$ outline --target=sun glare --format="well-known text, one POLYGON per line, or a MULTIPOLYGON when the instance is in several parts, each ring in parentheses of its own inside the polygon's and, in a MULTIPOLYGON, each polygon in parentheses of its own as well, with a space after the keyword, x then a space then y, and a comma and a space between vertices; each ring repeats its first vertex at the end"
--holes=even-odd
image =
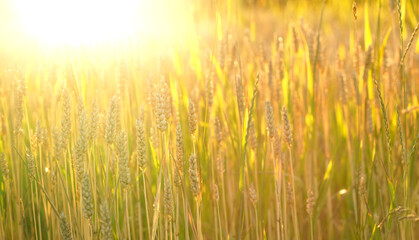
POLYGON ((30 0, 14 0, 14 5, 19 16, 21 23, 29 35, 49 44, 68 44, 81 43, 100 42, 112 40, 117 40, 128 36, 134 32, 140 21, 138 21, 139 12, 142 2, 138 0, 40 0, 36 1, 30 0))

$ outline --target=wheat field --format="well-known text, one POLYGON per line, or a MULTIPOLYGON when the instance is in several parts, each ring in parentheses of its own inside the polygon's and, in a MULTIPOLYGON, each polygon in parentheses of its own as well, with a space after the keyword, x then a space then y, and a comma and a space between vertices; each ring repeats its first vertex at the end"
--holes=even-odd
POLYGON ((0 95, 0 239, 331 239, 419 239, 419 170, 418 162, 419 118, 419 3, 411 0, 367 1, 230 1, 178 1, 188 4, 173 8, 173 26, 164 20, 153 27, 161 31, 107 43, 52 47, 8 36, 8 29, 0 32, 0 95))

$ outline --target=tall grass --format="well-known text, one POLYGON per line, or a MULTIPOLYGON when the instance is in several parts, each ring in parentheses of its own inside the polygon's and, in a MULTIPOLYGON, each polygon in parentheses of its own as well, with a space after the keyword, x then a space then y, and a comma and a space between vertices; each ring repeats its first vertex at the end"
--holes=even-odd
POLYGON ((56 49, 18 56, 0 54, 0 70, 0 239, 337 239, 416 239, 419 235, 419 183, 417 161, 419 93, 419 67, 417 5, 408 1, 380 2, 377 9, 362 2, 346 3, 331 1, 278 4, 269 1, 213 3, 194 2, 195 20, 180 41, 140 39, 87 48, 72 46, 71 51, 56 49), (378 22, 370 24, 371 17, 377 17, 378 22), (391 32, 401 36, 389 38, 391 32))

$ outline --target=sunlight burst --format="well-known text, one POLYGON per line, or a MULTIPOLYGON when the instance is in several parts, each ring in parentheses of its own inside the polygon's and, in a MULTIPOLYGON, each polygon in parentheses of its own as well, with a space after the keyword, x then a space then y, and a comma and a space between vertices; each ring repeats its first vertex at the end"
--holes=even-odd
POLYGON ((141 0, 107 0, 103 1, 99 0, 62 0, 58 1, 52 0, 41 0, 37 1, 25 0, 14 0, 14 6, 17 11, 22 24, 28 33, 32 36, 42 41, 52 44, 68 44, 98 42, 113 40, 117 40, 133 33, 135 28, 139 22, 137 17, 140 8, 143 3, 141 0))

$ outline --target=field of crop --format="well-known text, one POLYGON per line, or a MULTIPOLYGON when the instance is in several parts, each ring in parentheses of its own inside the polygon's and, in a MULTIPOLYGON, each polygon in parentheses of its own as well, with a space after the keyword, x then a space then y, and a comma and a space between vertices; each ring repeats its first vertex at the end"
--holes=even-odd
POLYGON ((419 2, 410 0, 368 1, 211 1, 159 1, 144 26, 147 31, 116 40, 98 43, 62 44, 39 40, 31 41, 29 36, 10 31, 5 20, 0 26, 0 158, 0 239, 297 239, 419 239, 419 156, 418 150, 419 132, 419 2), (165 13, 157 16, 160 8, 165 13))

